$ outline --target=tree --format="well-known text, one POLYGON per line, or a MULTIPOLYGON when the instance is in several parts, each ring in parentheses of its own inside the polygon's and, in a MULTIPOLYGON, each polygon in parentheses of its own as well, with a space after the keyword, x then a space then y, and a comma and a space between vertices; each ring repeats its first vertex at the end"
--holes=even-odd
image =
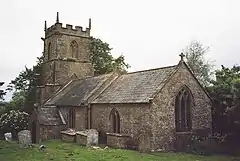
MULTIPOLYGON (((3 98, 6 93, 4 90, 0 90, 0 117, 1 115, 5 110, 5 104, 7 103, 4 102, 4 98, 3 98)), ((5 82, 0 82, 0 88, 4 83, 5 82)))
POLYGON ((126 72, 129 67, 130 67, 129 64, 126 63, 123 55, 119 56, 118 58, 114 58, 111 54, 111 52, 112 48, 110 48, 108 43, 102 41, 102 40, 95 38, 91 37, 89 45, 89 49, 91 52, 90 59, 93 65, 95 71, 95 75, 99 75, 108 73, 113 71, 116 70, 123 72, 126 72))
POLYGON ((36 90, 38 81, 35 76, 36 74, 40 72, 41 68, 41 65, 43 60, 43 56, 42 56, 38 58, 37 59, 37 64, 31 68, 29 68, 25 67, 25 70, 24 70, 13 80, 11 82, 8 86, 8 90, 10 91, 14 90, 13 96, 11 101, 9 102, 7 106, 10 106, 7 108, 14 109, 18 109, 23 110, 29 113, 31 113, 34 106, 34 104, 36 101, 36 90))
POLYGON ((183 52, 186 56, 186 62, 189 66, 196 77, 203 86, 207 86, 209 85, 211 80, 211 76, 213 75, 212 68, 213 70, 213 66, 211 61, 205 60, 205 54, 209 51, 209 47, 204 47, 200 42, 196 41, 191 41, 189 45, 183 50, 183 52))
POLYGON ((5 113, 0 116, 0 130, 4 132, 9 132, 13 133, 14 137, 16 137, 17 133, 22 130, 27 129, 28 125, 29 115, 27 113, 16 110, 12 110, 10 111, 5 113))
MULTIPOLYGON (((14 90, 13 96, 11 101, 7 104, 8 109, 20 109, 25 111, 29 113, 31 113, 34 106, 34 103, 36 103, 36 96, 37 84, 39 84, 38 80, 36 78, 36 74, 40 73, 41 67, 41 65, 43 61, 43 56, 37 58, 37 64, 30 68, 25 67, 25 70, 24 70, 13 80, 11 82, 8 86, 8 90, 14 90)), ((88 46, 91 53, 90 58, 91 61, 93 65, 95 71, 95 75, 105 74, 116 70, 123 72, 126 72, 127 68, 129 68, 129 66, 125 61, 124 56, 122 56, 122 55, 117 58, 113 58, 111 54, 111 50, 112 50, 107 43, 102 41, 102 40, 91 37, 90 41, 89 46, 88 46)))
POLYGON ((231 68, 227 68, 222 65, 222 69, 221 70, 217 70, 215 71, 216 79, 211 81, 213 85, 209 88, 214 98, 216 98, 226 105, 230 108, 239 106, 238 104, 239 102, 238 101, 240 98, 240 66, 234 66, 231 68))
MULTIPOLYGON (((5 90, 0 90, 0 100, 3 100, 3 96, 7 93, 3 91, 5 90)), ((4 82, 0 82, 0 87, 3 86, 4 82)))
POLYGON ((227 68, 222 65, 222 67, 220 70, 216 70, 215 74, 216 78, 216 80, 212 80, 212 86, 208 87, 208 89, 212 97, 215 101, 215 105, 213 107, 213 115, 214 127, 217 132, 222 132, 220 133, 228 135, 236 136, 236 137, 240 135, 240 81, 240 66, 234 66, 231 68, 227 68))

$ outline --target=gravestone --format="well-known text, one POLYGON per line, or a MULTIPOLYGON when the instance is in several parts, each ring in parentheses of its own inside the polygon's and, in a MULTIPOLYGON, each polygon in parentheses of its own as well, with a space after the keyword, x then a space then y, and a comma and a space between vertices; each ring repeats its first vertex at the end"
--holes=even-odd
POLYGON ((31 146, 32 142, 31 136, 31 132, 28 130, 23 130, 19 132, 18 135, 18 139, 20 146, 20 148, 27 148, 31 146))
POLYGON ((8 133, 6 133, 4 134, 5 140, 11 142, 12 140, 12 133, 10 132, 8 133))

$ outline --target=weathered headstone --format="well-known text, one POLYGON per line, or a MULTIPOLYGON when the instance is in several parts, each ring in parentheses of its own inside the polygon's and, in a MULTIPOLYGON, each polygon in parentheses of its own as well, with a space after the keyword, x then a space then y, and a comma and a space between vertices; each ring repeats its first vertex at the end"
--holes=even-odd
POLYGON ((11 142, 12 140, 12 136, 11 132, 7 133, 4 134, 5 140, 11 142))
POLYGON ((87 136, 87 146, 94 145, 98 145, 98 131, 95 129, 90 129, 86 132, 88 133, 87 136))
POLYGON ((20 146, 20 148, 26 148, 31 146, 32 142, 31 136, 31 132, 28 130, 23 130, 18 133, 18 138, 20 146))

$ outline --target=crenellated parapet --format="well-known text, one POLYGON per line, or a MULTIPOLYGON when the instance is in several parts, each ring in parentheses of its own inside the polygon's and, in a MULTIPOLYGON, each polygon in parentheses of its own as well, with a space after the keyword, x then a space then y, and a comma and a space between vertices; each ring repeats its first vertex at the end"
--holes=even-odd
POLYGON ((91 19, 89 19, 89 27, 86 27, 84 30, 82 26, 77 26, 73 27, 72 25, 68 24, 65 25, 67 26, 63 26, 63 24, 59 22, 59 15, 57 12, 57 17, 56 22, 55 24, 48 28, 47 27, 46 20, 45 23, 45 38, 46 38, 56 33, 64 34, 68 35, 77 36, 86 37, 90 37, 91 23, 91 19))
POLYGON ((73 29, 73 26, 69 24, 65 24, 67 25, 64 27, 63 27, 62 23, 56 23, 50 27, 46 29, 45 33, 45 37, 48 37, 56 33, 60 33, 65 34, 77 36, 89 37, 90 35, 90 28, 85 28, 85 30, 80 26, 75 26, 73 29))
POLYGON ((63 85, 70 80, 72 75, 74 75, 79 78, 85 78, 94 75, 94 70, 91 62, 90 61, 90 52, 88 46, 90 38, 91 23, 91 19, 89 19, 89 23, 86 27, 76 26, 61 23, 59 17, 59 13, 57 13, 56 22, 48 26, 46 20, 44 24, 44 29, 45 37, 40 39, 44 40, 43 47, 44 47, 43 54, 44 58, 41 70, 41 79, 40 77, 42 87, 37 89, 39 89, 38 95, 40 104, 41 104, 63 85))

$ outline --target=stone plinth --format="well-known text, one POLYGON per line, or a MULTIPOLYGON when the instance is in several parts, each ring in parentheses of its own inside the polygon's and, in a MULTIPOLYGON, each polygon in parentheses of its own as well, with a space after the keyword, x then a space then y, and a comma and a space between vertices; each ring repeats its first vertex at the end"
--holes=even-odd
POLYGON ((76 131, 71 129, 70 130, 62 131, 61 132, 62 140, 68 142, 75 142, 76 140, 76 131))
POLYGON ((76 142, 81 145, 89 146, 94 145, 98 145, 98 131, 94 129, 87 129, 89 130, 81 131, 77 132, 76 135, 76 142))
POLYGON ((107 145, 111 147, 120 148, 127 148, 128 146, 128 144, 131 138, 131 136, 127 134, 110 133, 109 133, 107 133, 107 145))

